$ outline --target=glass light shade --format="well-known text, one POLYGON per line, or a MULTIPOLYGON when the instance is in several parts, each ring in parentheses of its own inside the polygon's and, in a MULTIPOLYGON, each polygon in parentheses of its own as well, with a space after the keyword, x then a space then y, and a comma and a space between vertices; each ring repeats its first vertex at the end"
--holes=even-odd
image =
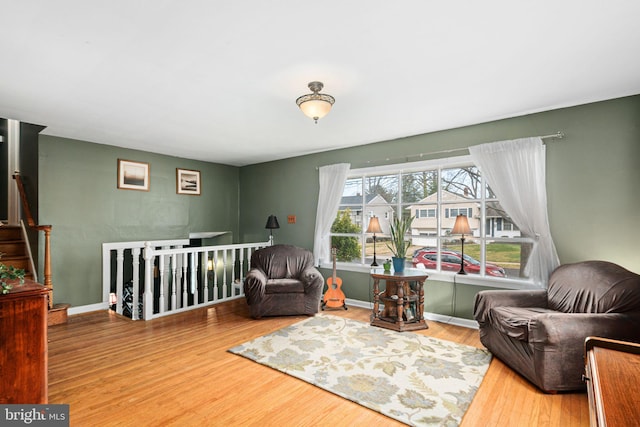
POLYGON ((314 81, 307 84, 312 93, 300 96, 296 99, 296 103, 306 116, 313 119, 317 124, 317 120, 327 115, 335 102, 335 98, 331 95, 319 93, 319 92, 324 86, 322 82, 314 81))
POLYGON ((464 215, 458 215, 455 222, 454 226, 450 234, 463 235, 468 235, 472 234, 468 221, 467 217, 464 215))
POLYGON ((332 105, 331 103, 325 100, 321 99, 311 99, 300 104, 299 106, 302 111, 307 117, 317 120, 327 115, 331 109, 332 105))
POLYGON ((372 217, 370 220, 366 233, 382 233, 382 231, 379 222, 378 217, 372 217))

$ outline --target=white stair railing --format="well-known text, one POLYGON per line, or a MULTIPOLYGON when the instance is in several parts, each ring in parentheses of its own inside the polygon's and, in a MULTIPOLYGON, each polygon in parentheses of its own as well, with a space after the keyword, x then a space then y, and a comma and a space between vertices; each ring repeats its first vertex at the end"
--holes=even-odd
POLYGON ((158 249, 181 248, 190 244, 189 239, 175 239, 171 240, 141 241, 102 243, 102 267, 103 301, 109 301, 109 305, 115 305, 115 311, 119 314, 123 314, 124 310, 123 304, 125 276, 131 277, 133 302, 131 309, 131 318, 135 320, 139 319, 142 313, 139 313, 137 301, 140 299, 140 265, 142 250, 147 243, 158 249), (112 278, 115 273, 116 292, 112 292, 111 288, 112 278), (112 271, 112 259, 115 254, 115 272, 112 271))
POLYGON ((145 267, 144 297, 143 302, 145 320, 164 316, 210 305, 244 296, 242 282, 249 267, 251 255, 256 250, 272 244, 268 242, 167 249, 158 249, 150 242, 144 248, 143 256, 145 267), (160 271, 159 275, 154 274, 155 267, 160 271))
POLYGON ((124 314, 124 287, 125 277, 132 277, 132 297, 130 315, 133 320, 147 320, 210 305, 244 296, 242 284, 245 274, 249 269, 251 255, 255 250, 271 245, 270 241, 265 242, 197 247, 186 247, 189 243, 188 239, 139 242, 103 243, 103 300, 114 306, 116 313, 124 314), (115 273, 115 292, 110 288, 115 273), (140 296, 140 284, 144 284, 142 299, 140 296), (112 259, 115 258, 115 272, 112 271, 112 259), (143 300, 143 309, 139 310, 139 300, 143 300))

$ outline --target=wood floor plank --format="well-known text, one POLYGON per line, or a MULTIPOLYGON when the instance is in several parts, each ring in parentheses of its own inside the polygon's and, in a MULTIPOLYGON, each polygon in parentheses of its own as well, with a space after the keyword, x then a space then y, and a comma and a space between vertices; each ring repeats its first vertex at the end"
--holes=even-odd
MULTIPOLYGON (((309 384, 231 353, 227 349, 302 320, 307 316, 278 317, 252 320, 244 300, 236 300, 209 308, 148 321, 133 321, 107 311, 70 316, 67 324, 49 327, 49 402, 69 404, 72 426, 305 426, 395 426, 401 423, 309 384)), ((463 427, 484 426, 585 426, 589 424, 587 394, 568 394, 548 395, 541 392, 498 360, 494 358, 476 396, 462 422, 463 427)), ((477 330, 429 321, 429 329, 417 333, 481 348, 477 330)), ((370 311, 350 306, 349 310, 327 310, 326 313, 368 322, 370 311)))

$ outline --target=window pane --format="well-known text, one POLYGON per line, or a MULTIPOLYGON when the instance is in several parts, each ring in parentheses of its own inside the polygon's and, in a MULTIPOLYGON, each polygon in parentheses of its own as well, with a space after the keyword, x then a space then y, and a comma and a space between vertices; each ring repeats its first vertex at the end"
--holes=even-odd
POLYGON ((398 177, 396 173, 391 175, 386 175, 366 177, 365 180, 365 192, 366 198, 365 203, 368 205, 387 205, 391 203, 397 203, 398 197, 398 177))
MULTIPOLYGON (((480 213, 481 204, 475 200, 464 201, 464 198, 462 203, 451 204, 443 205, 443 210, 444 214, 441 223, 441 236, 450 236, 458 215, 462 215, 466 216, 473 236, 479 237, 481 232, 480 213)), ((455 237, 459 239, 459 235, 455 237)))
POLYGON ((428 205, 411 205, 406 208, 415 217, 411 225, 411 243, 417 249, 423 247, 437 247, 437 204, 430 204, 428 205))
POLYGON ((360 262, 361 258, 361 236, 331 236, 331 244, 332 248, 336 248, 336 255, 337 261, 344 262, 360 262))
POLYGON ((417 172, 407 173, 402 175, 402 202, 408 204, 418 202, 437 202, 437 185, 438 181, 437 176, 437 171, 421 171, 417 172))
POLYGON ((346 180, 344 189, 343 194, 343 203, 353 203, 362 204, 362 191, 363 191, 361 178, 351 178, 346 180), (350 199, 344 199, 346 198, 350 198, 355 196, 361 196, 350 199))
MULTIPOLYGON (((501 277, 502 271, 508 278, 527 278, 523 271, 530 253, 533 244, 529 242, 505 242, 496 241, 486 244, 486 276, 501 277)), ((465 243, 465 254, 467 246, 465 243)))
POLYGON ((460 168, 443 169, 442 174, 443 200, 445 200, 445 194, 454 195, 459 198, 472 199, 480 199, 482 195, 481 191, 482 185, 479 170, 474 166, 469 166, 460 168))
POLYGON ((377 236, 385 235, 389 233, 389 223, 394 220, 396 213, 396 209, 393 201, 397 199, 398 192, 397 179, 397 175, 387 175, 385 176, 365 177, 366 189, 365 210, 364 229, 367 230, 370 219, 374 216, 378 218, 382 233, 378 233, 377 236))
MULTIPOLYGON (((388 237, 376 234, 375 250, 377 263, 380 265, 386 260, 391 258, 393 256, 390 249, 388 247, 386 242, 388 242, 388 237)), ((365 254, 365 264, 369 265, 373 262, 374 248, 373 235, 366 235, 365 254)))
POLYGON ((331 231, 333 233, 361 233, 363 224, 363 215, 361 207, 345 205, 339 205, 337 216, 332 226, 331 231))
POLYGON ((521 234, 519 230, 512 221, 505 210, 502 207, 499 202, 495 201, 486 202, 486 217, 485 236, 495 238, 504 238, 521 237, 521 234))
MULTIPOLYGON (((350 231, 335 231, 336 224, 335 221, 331 230, 333 232, 340 232, 359 233, 363 222, 363 213, 362 208, 363 204, 362 187, 362 178, 353 178, 346 181, 339 207, 337 217, 342 219, 343 222, 347 220, 341 216, 346 215, 349 217, 351 223, 356 226, 357 230, 349 228, 350 231)), ((344 229, 344 226, 339 229, 344 229)))
POLYGON ((486 199, 497 199, 497 197, 495 194, 487 184, 486 196, 485 194, 486 199))
MULTIPOLYGON (((465 237, 464 248, 464 256, 462 256, 462 246, 460 237, 449 239, 443 242, 442 265, 442 270, 445 271, 459 272, 461 268, 461 258, 464 258, 464 271, 468 274, 480 274, 482 270, 481 263, 481 247, 480 242, 465 237)), ((501 277, 505 274, 500 275, 498 271, 495 275, 501 277)))

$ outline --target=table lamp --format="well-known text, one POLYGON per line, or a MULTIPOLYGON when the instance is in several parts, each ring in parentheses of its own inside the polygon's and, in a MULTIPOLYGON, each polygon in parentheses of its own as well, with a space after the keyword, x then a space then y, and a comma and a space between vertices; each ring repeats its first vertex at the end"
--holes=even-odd
POLYGON ((461 263, 460 270, 457 274, 467 274, 464 269, 464 249, 465 235, 468 235, 472 234, 468 221, 467 217, 464 215, 458 215, 455 222, 454 226, 451 232, 452 235, 461 235, 461 249, 462 247, 461 256, 461 263))
POLYGON ((376 258, 376 233, 382 233, 382 231, 379 222, 378 217, 373 216, 370 220, 366 233, 373 233, 374 252, 373 257, 373 261, 371 265, 373 267, 378 266, 376 258))

